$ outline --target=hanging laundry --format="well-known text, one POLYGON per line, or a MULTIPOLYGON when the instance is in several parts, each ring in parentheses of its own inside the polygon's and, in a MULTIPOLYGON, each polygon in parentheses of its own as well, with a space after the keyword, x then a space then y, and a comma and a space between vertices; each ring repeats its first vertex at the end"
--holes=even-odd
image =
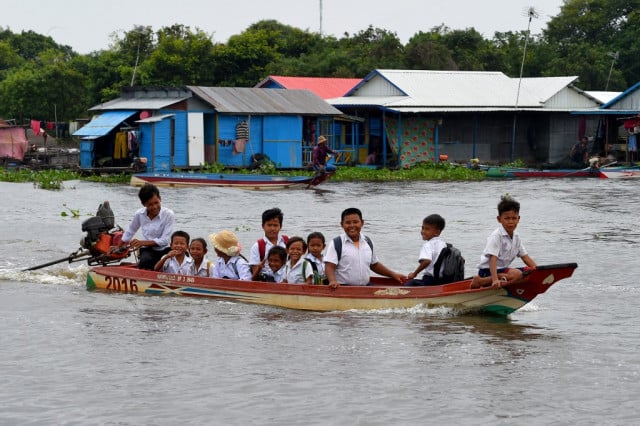
POLYGON ((637 134, 630 134, 628 138, 628 144, 627 148, 628 152, 636 152, 637 150, 637 134))
POLYGON ((126 132, 118 132, 115 137, 114 148, 114 159, 122 159, 127 157, 127 136, 126 132))
POLYGON ((239 154, 244 152, 247 141, 247 139, 235 139, 232 153, 235 154, 239 154))
POLYGON ((40 128, 41 128, 39 120, 31 120, 30 127, 32 130, 35 136, 38 136, 40 133, 40 128))
POLYGON ((248 140, 249 138, 249 127, 247 121, 240 121, 236 126, 236 140, 241 139, 248 140))

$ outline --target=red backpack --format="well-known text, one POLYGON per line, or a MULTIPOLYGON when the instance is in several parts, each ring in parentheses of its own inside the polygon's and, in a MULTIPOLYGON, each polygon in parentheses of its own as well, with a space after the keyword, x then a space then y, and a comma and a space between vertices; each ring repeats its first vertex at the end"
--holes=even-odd
MULTIPOLYGON (((257 240, 259 250, 260 260, 261 261, 265 258, 266 250, 266 243, 264 239, 265 238, 261 238, 257 240)), ((282 234, 282 238, 285 244, 289 243, 288 242, 288 236, 282 234)))

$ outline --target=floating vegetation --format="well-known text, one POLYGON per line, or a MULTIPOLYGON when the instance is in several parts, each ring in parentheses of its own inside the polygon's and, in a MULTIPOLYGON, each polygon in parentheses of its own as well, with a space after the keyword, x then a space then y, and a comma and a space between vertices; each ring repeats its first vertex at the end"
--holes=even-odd
MULTIPOLYGON (((339 166, 331 181, 340 181, 382 182, 393 181, 418 181, 422 180, 445 181, 477 181, 485 179, 485 172, 461 166, 444 163, 433 164, 423 163, 410 168, 396 169, 349 166, 339 166)), ((95 182, 115 184, 128 184, 132 175, 127 173, 96 175, 84 175, 75 171, 67 170, 36 170, 22 169, 16 170, 0 169, 0 181, 11 182, 33 182, 37 188, 49 190, 59 190, 63 188, 63 182, 70 180, 83 180, 95 182)), ((209 164, 198 172, 211 173, 264 174, 276 174, 292 176, 310 176, 314 171, 306 170, 277 170, 274 164, 265 162, 256 169, 252 170, 244 169, 225 169, 219 164, 209 164)))

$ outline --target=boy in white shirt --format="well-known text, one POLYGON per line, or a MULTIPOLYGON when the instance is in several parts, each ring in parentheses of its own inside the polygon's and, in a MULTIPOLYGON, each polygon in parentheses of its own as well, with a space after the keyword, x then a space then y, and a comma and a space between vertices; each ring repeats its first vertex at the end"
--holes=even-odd
POLYGON ((159 261, 155 264, 154 270, 175 274, 190 275, 193 265, 193 259, 187 255, 190 237, 189 234, 184 231, 175 231, 171 236, 171 249, 168 253, 161 257, 159 261))
POLYGON ((414 271, 408 274, 409 281, 404 285, 411 286, 416 286, 437 285, 435 275, 434 266, 442 250, 446 247, 446 243, 439 237, 445 226, 445 219, 441 216, 437 214, 431 214, 423 219, 421 231, 422 238, 425 242, 422 247, 419 257, 419 265, 414 271), (424 274, 422 278, 415 278, 424 270, 424 274))
POLYGON ((500 225, 487 239, 487 243, 481 257, 478 274, 473 277, 471 288, 478 288, 482 286, 492 286, 501 287, 503 283, 508 284, 522 277, 522 270, 509 266, 517 256, 529 267, 535 269, 537 265, 527 252, 521 241, 519 234, 515 231, 519 223, 520 217, 519 213, 520 204, 510 196, 504 195, 498 205, 498 215, 497 219, 500 225))

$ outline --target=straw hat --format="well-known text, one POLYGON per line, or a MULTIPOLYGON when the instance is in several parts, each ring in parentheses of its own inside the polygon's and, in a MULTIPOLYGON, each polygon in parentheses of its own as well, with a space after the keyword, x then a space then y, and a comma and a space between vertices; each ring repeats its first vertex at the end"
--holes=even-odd
POLYGON ((323 136, 319 136, 317 143, 319 144, 324 143, 326 143, 327 139, 323 136))
POLYGON ((241 246, 238 241, 237 236, 232 232, 227 230, 223 230, 216 234, 210 234, 209 239, 212 244, 214 248, 225 254, 229 256, 235 256, 239 254, 241 250, 241 246))

